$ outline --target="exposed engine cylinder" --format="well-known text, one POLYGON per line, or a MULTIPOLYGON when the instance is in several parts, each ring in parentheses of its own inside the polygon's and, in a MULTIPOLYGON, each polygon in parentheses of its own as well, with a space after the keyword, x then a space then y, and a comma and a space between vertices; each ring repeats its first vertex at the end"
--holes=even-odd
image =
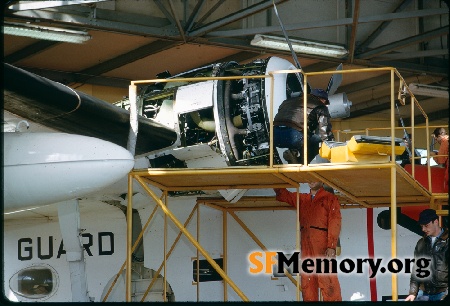
MULTIPOLYGON (((242 65, 232 62, 214 64, 169 77, 174 81, 157 83, 144 87, 139 96, 142 102, 142 115, 174 129, 179 135, 178 148, 196 148, 196 152, 207 145, 215 152, 220 154, 227 166, 268 165, 270 149, 270 123, 272 112, 276 113, 280 104, 288 97, 300 96, 302 87, 295 73, 270 73, 274 71, 297 69, 288 61, 274 56, 264 60, 258 60, 242 65), (212 77, 217 79, 202 81, 182 80, 186 78, 196 78, 199 77, 212 77)), ((330 111, 333 117, 343 117, 348 116, 350 104, 344 93, 330 97, 330 111)), ((177 158, 170 154, 156 154, 151 161, 155 167, 175 167, 186 166, 186 159, 179 154, 177 158)), ((275 163, 283 163, 281 148, 276 148, 273 159, 275 163)))

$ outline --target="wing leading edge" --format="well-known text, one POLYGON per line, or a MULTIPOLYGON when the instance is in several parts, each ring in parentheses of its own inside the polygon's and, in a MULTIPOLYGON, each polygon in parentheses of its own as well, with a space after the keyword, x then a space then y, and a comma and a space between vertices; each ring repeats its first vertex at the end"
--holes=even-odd
MULTIPOLYGON (((27 119, 62 132, 99 138, 116 144, 126 148, 129 130, 129 111, 123 109, 79 91, 5 63, 4 68, 4 109, 27 119)), ((136 147, 136 155, 140 155, 165 148, 174 144, 177 139, 177 132, 159 123, 139 115, 139 130, 136 147)))

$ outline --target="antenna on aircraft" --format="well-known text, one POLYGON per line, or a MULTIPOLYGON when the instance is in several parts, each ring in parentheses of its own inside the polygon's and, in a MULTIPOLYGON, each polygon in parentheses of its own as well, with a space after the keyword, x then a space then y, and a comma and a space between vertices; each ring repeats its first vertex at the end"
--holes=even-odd
MULTIPOLYGON (((295 64, 298 69, 302 69, 297 56, 293 48, 286 31, 281 19, 278 13, 274 0, 273 1, 274 10, 287 43, 291 52, 295 64)), ((333 74, 330 79, 326 92, 330 95, 334 94, 337 89, 340 85, 342 81, 342 74, 333 74)), ((299 81, 301 88, 302 92, 304 92, 303 83, 303 77, 300 73, 296 72, 296 75, 299 81)), ((342 70, 343 67, 341 63, 336 70, 342 70)), ((308 94, 311 90, 309 83, 308 85, 308 94)))
MULTIPOLYGON (((404 122, 401 116, 399 110, 398 105, 399 104, 395 103, 396 108, 398 113, 401 124, 403 128, 404 133, 404 137, 409 144, 410 140, 410 139, 405 127, 404 122)), ((412 153, 408 146, 405 146, 410 158, 412 155, 412 153)))
MULTIPOLYGON (((302 69, 297 56, 293 48, 285 29, 280 17, 279 16, 275 3, 275 1, 273 1, 274 10, 278 20, 280 24, 280 26, 285 37, 287 43, 289 47, 293 58, 297 68, 302 69)), ((295 72, 300 84, 302 92, 304 92, 303 83, 303 76, 297 72, 295 72)), ((309 87, 309 83, 308 85, 308 92, 312 91, 309 87)))

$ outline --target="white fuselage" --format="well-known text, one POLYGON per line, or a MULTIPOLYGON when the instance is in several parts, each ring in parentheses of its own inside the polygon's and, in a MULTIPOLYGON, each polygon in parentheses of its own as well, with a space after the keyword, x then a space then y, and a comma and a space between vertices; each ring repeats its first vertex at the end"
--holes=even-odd
POLYGON ((3 196, 5 212, 32 207, 40 206, 80 197, 99 190, 121 179, 134 167, 134 157, 126 149, 109 142, 91 137, 61 133, 21 133, 4 133, 4 177, 3 196))
MULTIPOLYGON (((66 254, 61 252, 61 238, 56 214, 51 212, 52 205, 35 209, 36 216, 48 216, 44 218, 22 219, 10 215, 5 222, 5 233, 4 248, 10 250, 5 256, 4 291, 13 300, 32 301, 21 297, 16 297, 10 288, 15 286, 14 274, 21 270, 36 266, 49 265, 58 274, 57 287, 54 293, 37 301, 71 302, 66 254)), ((100 201, 80 200, 81 228, 85 229, 82 240, 87 249, 85 253, 89 295, 96 302, 101 301, 126 257, 125 249, 126 217, 119 208, 100 201)), ((244 293, 250 301, 297 301, 295 285, 286 277, 274 278, 272 274, 251 274, 248 254, 262 250, 229 214, 227 224, 227 275, 244 293)), ((342 209, 342 228, 340 238, 342 253, 338 256, 339 260, 369 258, 369 245, 374 248, 374 258, 382 258, 384 266, 391 257, 391 232, 377 227, 377 215, 385 208, 376 208, 369 216, 369 210, 364 208, 342 209), (368 226, 370 218, 373 226, 368 226)), ((288 254, 296 251, 296 210, 264 211, 240 211, 234 212, 269 251, 282 251, 288 254)), ((176 301, 197 301, 197 288, 193 274, 193 265, 198 252, 183 235, 167 258, 166 277, 176 301)), ((199 242, 213 259, 224 257, 223 232, 223 211, 206 206, 200 205, 199 227, 195 215, 187 227, 191 234, 198 238, 199 242)), ((339 273, 343 301, 349 301, 354 294, 368 301, 374 293, 378 302, 391 295, 392 273, 378 273, 373 280, 376 286, 371 288, 368 266, 364 265, 363 273, 339 273)), ((144 253, 142 266, 157 272, 163 262, 164 252, 164 214, 158 209, 144 235, 144 253)), ((197 203, 195 196, 168 199, 169 210, 183 224, 197 203)), ((415 242, 421 237, 398 225, 397 234, 403 238, 397 241, 398 258, 412 258, 415 242)), ((224 301, 223 281, 200 282, 199 301, 224 301)), ((139 193, 133 197, 133 208, 139 212, 143 227, 151 215, 156 204, 146 196, 139 193)), ((106 301, 125 301, 124 280, 123 276, 106 301)), ((409 273, 398 273, 398 295, 407 295, 409 287, 409 273)), ((170 250, 180 230, 168 220, 166 253, 170 250)), ((227 301, 242 301, 235 291, 228 287, 227 301)), ((159 291, 152 289, 146 301, 162 300, 159 291)), ((252 190, 249 195, 274 195, 271 190, 252 190)), ((142 285, 151 283, 149 275, 139 278, 142 285)), ((142 293, 146 288, 139 287, 138 291, 142 293)), ((126 199, 120 204, 126 204, 126 199)))

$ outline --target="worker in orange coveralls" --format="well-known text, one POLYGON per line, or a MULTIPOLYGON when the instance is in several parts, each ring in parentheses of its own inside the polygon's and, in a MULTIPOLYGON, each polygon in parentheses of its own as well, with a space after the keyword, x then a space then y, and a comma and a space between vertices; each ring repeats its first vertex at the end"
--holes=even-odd
POLYGON ((433 157, 436 163, 437 163, 441 166, 446 168, 444 179, 444 189, 447 190, 448 188, 449 179, 448 175, 449 169, 449 141, 448 143, 449 137, 444 128, 436 128, 433 133, 432 136, 436 142, 438 142, 440 145, 439 151, 437 153, 433 151, 429 155, 441 155, 439 156, 433 157))
MULTIPOLYGON (((303 193, 299 195, 300 211, 299 215, 301 238, 301 257, 302 261, 308 258, 314 259, 319 257, 326 258, 335 258, 337 245, 341 227, 341 220, 340 205, 336 196, 329 192, 323 189, 323 182, 313 182, 308 184, 310 188, 310 194, 303 193)), ((317 274, 303 273, 301 275, 301 285, 303 301, 319 301, 318 290, 320 287, 323 298, 323 301, 342 301, 341 290, 337 274, 327 273, 317 274)), ((274 189, 277 200, 288 203, 292 206, 296 207, 297 199, 297 194, 284 189, 274 189)))

